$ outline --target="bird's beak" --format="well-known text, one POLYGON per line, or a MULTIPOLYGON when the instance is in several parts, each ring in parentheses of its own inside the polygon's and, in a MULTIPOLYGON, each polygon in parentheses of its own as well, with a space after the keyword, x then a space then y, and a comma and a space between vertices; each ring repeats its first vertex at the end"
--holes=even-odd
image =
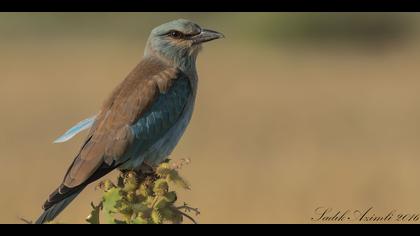
POLYGON ((223 34, 212 30, 204 29, 200 33, 192 38, 194 43, 194 44, 198 44, 210 41, 221 38, 224 38, 224 36, 223 34))

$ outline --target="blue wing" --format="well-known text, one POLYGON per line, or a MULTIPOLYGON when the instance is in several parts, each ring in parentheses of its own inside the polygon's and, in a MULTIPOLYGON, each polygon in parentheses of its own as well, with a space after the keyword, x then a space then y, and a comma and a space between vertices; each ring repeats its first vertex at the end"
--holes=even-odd
MULTIPOLYGON (((137 156, 141 155, 149 150, 151 146, 157 142, 174 127, 181 118, 182 115, 188 105, 188 100, 192 98, 192 90, 188 77, 184 77, 176 80, 171 88, 167 93, 161 94, 159 96, 147 112, 140 117, 131 127, 134 135, 134 139, 133 144, 129 150, 128 156, 137 156)), ((132 160, 134 163, 127 163, 128 166, 135 166, 143 160, 132 160)), ((172 135, 177 136, 177 133, 172 135)))
POLYGON ((54 143, 62 143, 67 141, 74 137, 74 136, 82 131, 87 129, 91 127, 95 120, 96 116, 93 116, 91 117, 81 121, 75 125, 67 131, 61 136, 54 141, 54 143))

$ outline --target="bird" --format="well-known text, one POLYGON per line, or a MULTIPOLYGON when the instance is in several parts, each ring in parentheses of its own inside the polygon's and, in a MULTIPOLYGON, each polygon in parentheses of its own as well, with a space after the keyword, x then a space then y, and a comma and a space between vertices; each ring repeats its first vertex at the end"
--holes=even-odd
POLYGON ((201 51, 203 43, 225 37, 222 33, 213 30, 205 29, 190 20, 178 19, 163 24, 153 29, 148 37, 142 59, 126 77, 111 93, 105 101, 97 114, 80 122, 55 141, 56 143, 65 142, 83 130, 90 129, 87 136, 75 158, 65 174, 62 182, 56 190, 51 193, 43 205, 43 211, 34 224, 41 224, 53 221, 87 186, 116 169, 121 171, 138 170, 144 165, 151 167, 155 166, 165 161, 174 149, 190 122, 193 113, 197 91, 198 77, 196 66, 197 55, 201 51))

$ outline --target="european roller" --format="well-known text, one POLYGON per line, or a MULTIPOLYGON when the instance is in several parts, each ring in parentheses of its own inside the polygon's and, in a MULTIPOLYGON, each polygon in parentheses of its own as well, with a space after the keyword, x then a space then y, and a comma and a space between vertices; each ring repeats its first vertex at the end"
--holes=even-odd
POLYGON ((82 121, 72 128, 55 142, 62 142, 67 141, 80 131, 90 128, 89 133, 80 150, 67 171, 61 184, 49 197, 43 206, 44 211, 35 223, 39 224, 53 220, 85 187, 115 169, 123 171, 141 169, 144 165, 152 167, 164 161, 174 149, 189 123, 192 116, 197 90, 198 78, 196 68, 196 59, 203 43, 224 37, 220 32, 204 29, 192 22, 184 19, 178 19, 159 26, 153 29, 148 39, 142 60, 112 92, 110 96, 106 99, 97 115, 82 121))

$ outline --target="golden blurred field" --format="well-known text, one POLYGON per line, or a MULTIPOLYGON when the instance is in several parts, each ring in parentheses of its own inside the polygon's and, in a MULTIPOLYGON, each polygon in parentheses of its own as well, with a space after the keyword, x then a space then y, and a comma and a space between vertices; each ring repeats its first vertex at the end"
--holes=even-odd
MULTIPOLYGON (((408 213, 420 213, 420 69, 420 45, 416 37, 401 44, 396 42, 386 49, 369 50, 362 47, 318 46, 292 46, 252 39, 252 30, 241 31, 227 26, 215 15, 170 13, 156 20, 150 13, 140 16, 154 18, 150 22, 138 21, 139 28, 131 28, 136 21, 117 33, 113 31, 135 16, 124 18, 117 14, 119 21, 108 28, 106 24, 100 25, 101 29, 86 27, 77 13, 64 13, 68 19, 79 19, 79 23, 71 27, 59 21, 53 26, 45 26, 45 22, 31 27, 28 23, 50 14, 0 13, 0 38, 0 183, 2 187, 0 199, 0 223, 21 223, 19 217, 34 219, 41 213, 41 206, 48 195, 59 183, 80 146, 86 132, 65 144, 52 144, 53 140, 78 121, 94 114, 117 83, 122 80, 141 58, 146 38, 151 28, 170 19, 182 17, 189 18, 206 27, 224 32, 227 39, 208 43, 197 61, 200 78, 198 98, 193 119, 182 140, 173 154, 172 159, 191 158, 193 162, 180 172, 192 183, 192 191, 184 193, 181 199, 201 209, 200 223, 310 223, 315 208, 323 206, 339 209, 362 209, 373 207, 380 214, 393 209, 408 213)), ((77 198, 59 217, 60 222, 83 223, 90 210, 90 202, 99 200, 99 194, 92 185, 77 198)), ((252 20, 267 15, 248 13, 252 20)), ((235 19, 246 18, 247 14, 231 14, 235 19)), ((92 19, 101 13, 84 13, 92 19)), ((231 15, 219 13, 228 20, 231 15)))

